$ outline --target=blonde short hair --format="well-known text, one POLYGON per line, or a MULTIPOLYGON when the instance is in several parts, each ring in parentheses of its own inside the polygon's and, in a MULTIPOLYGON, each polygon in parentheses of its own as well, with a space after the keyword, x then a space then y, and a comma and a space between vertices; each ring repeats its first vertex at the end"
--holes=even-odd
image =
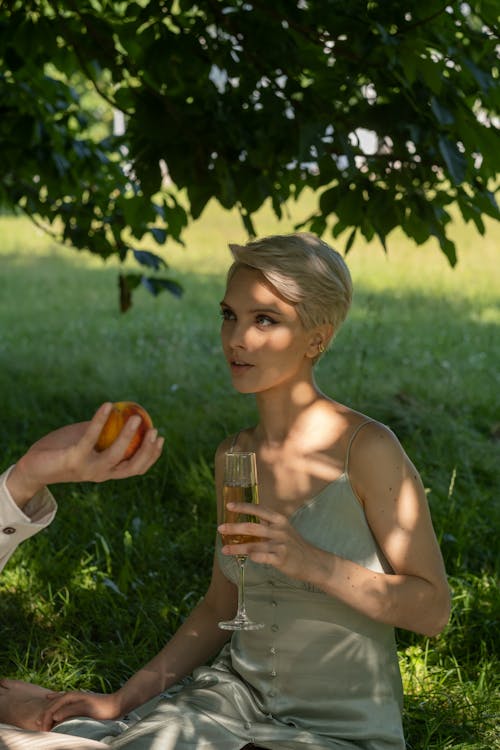
POLYGON ((352 283, 349 270, 341 255, 312 233, 293 233, 295 234, 270 236, 241 245, 229 244, 234 261, 228 272, 228 282, 239 266, 247 266, 259 270, 267 280, 283 298, 296 306, 299 317, 306 330, 322 324, 332 324, 334 336, 345 319, 352 301, 352 283))

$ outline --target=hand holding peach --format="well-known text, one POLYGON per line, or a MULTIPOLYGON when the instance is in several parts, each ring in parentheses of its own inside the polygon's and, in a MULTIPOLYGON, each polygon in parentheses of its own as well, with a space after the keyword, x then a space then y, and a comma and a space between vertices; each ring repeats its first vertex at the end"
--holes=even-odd
POLYGON ((143 474, 156 462, 162 452, 164 439, 157 434, 157 430, 145 428, 133 448, 133 456, 129 451, 143 422, 142 416, 136 413, 124 422, 123 429, 119 430, 108 448, 97 451, 95 447, 113 409, 113 404, 105 403, 97 411, 91 421, 71 424, 53 431, 39 440, 21 457, 8 476, 7 486, 15 502, 21 507, 45 485, 67 482, 78 482, 83 481, 100 482, 143 474))
POLYGON ((128 401, 116 402, 112 405, 111 411, 95 445, 96 450, 100 452, 111 446, 115 441, 129 418, 135 415, 139 416, 141 420, 134 435, 131 440, 123 456, 124 461, 131 458, 136 452, 140 446, 145 436, 146 432, 152 428, 153 424, 149 415, 145 409, 137 403, 128 401))

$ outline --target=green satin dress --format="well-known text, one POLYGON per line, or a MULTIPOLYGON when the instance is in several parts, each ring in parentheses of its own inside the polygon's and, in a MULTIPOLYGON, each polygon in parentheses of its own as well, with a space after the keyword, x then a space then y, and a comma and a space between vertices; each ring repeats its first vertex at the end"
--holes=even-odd
MULTIPOLYGON (((212 665, 197 669, 188 683, 178 687, 148 706, 149 713, 127 729, 122 721, 113 733, 121 734, 106 740, 112 748, 134 750, 238 750, 249 743, 271 750, 303 750, 310 748, 329 750, 405 750, 401 717, 402 691, 393 628, 372 620, 312 586, 289 578, 269 566, 247 562, 246 594, 248 614, 266 625, 261 631, 236 632, 212 665)), ((296 530, 313 544, 379 572, 390 570, 372 535, 363 511, 345 472, 294 513, 290 521, 296 530)), ((235 559, 221 555, 219 546, 218 556, 223 572, 235 582, 237 571, 235 559)), ((64 723, 58 730, 73 733, 64 723)))

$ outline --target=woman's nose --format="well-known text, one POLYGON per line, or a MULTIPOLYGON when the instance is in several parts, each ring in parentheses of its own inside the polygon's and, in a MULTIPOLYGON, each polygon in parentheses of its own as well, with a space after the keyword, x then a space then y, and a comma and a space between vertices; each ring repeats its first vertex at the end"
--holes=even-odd
POLYGON ((229 343, 232 349, 240 348, 247 348, 248 336, 248 327, 238 322, 237 321, 232 329, 231 334, 229 338, 229 343))

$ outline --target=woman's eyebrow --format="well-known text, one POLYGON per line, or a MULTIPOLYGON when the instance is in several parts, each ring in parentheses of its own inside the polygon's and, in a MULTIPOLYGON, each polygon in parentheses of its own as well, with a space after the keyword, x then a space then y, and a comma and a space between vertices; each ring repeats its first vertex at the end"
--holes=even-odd
MULTIPOLYGON (((282 316, 283 312, 276 307, 265 305, 257 306, 250 309, 248 313, 255 314, 263 314, 268 313, 277 316, 282 316)), ((233 310, 232 306, 228 304, 224 299, 219 304, 221 305, 219 306, 233 310)))
POLYGON ((259 306, 261 307, 256 307, 251 309, 250 312, 253 313, 269 313, 275 315, 280 315, 280 317, 283 313, 277 308, 273 306, 259 306))

